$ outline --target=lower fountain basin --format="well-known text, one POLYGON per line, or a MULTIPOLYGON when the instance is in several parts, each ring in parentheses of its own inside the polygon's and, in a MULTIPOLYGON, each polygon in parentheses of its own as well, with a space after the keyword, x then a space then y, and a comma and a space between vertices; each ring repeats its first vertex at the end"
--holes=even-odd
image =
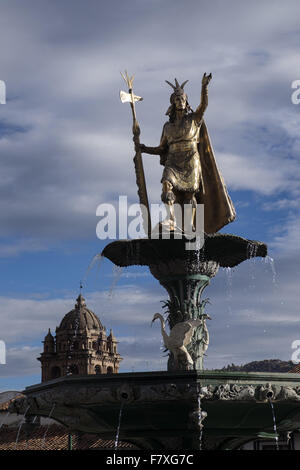
POLYGON ((11 407, 11 411, 34 416, 49 416, 67 426, 70 432, 84 432, 97 433, 102 439, 115 439, 120 410, 122 406, 122 415, 119 439, 133 443, 142 449, 199 449, 198 399, 200 394, 202 410, 207 411, 207 416, 203 423, 203 449, 224 449, 237 448, 245 442, 265 436, 265 433, 273 433, 273 419, 269 399, 273 402, 279 434, 300 428, 300 374, 272 373, 245 373, 206 371, 179 371, 177 372, 159 372, 125 373, 103 376, 96 375, 63 377, 26 388, 21 399, 14 401, 11 407))

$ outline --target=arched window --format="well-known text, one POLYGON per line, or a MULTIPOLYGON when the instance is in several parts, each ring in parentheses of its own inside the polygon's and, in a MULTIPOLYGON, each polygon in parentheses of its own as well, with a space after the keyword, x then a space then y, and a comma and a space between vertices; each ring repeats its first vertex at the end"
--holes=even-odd
POLYGON ((101 374, 101 367, 98 365, 96 365, 95 368, 95 373, 97 374, 101 374))
POLYGON ((112 374, 113 372, 113 368, 109 366, 108 368, 107 366, 107 374, 112 374))

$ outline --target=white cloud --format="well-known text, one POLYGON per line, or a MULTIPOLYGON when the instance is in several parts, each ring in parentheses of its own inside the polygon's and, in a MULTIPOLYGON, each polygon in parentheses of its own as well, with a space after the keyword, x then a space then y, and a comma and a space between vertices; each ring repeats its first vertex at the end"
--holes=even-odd
MULTIPOLYGON (((98 204, 116 199, 116 195, 125 194, 136 201, 136 187, 132 161, 131 120, 129 107, 119 103, 118 92, 123 85, 119 72, 126 66, 136 73, 136 91, 145 97, 137 110, 141 125, 143 142, 154 145, 158 143, 170 92, 163 79, 190 79, 187 89, 193 107, 198 103, 203 70, 214 72, 210 88, 207 118, 218 160, 230 189, 249 190, 265 195, 277 195, 278 191, 299 191, 299 163, 287 156, 287 151, 295 152, 299 145, 297 134, 298 112, 290 101, 290 83, 298 69, 297 14, 300 5, 290 1, 291 8, 273 2, 271 9, 265 5, 240 5, 236 0, 216 6, 191 1, 187 15, 186 6, 165 1, 160 7, 159 16, 153 5, 130 3, 125 10, 119 8, 111 14, 113 5, 102 6, 91 0, 89 9, 83 9, 81 2, 47 4, 43 0, 38 5, 28 0, 26 6, 2 5, 1 43, 11 46, 2 50, 1 69, 8 88, 8 103, 2 109, 2 123, 10 127, 9 133, 0 140, 0 151, 3 158, 0 185, 1 235, 47 239, 48 245, 57 240, 94 235, 96 222, 95 211, 98 204), (294 140, 278 156, 270 146, 278 129, 294 140), (256 134, 266 124, 271 133, 264 143, 256 134), (181 28, 175 32, 173 25, 180 16, 181 28), (201 30, 201 46, 196 50, 191 46, 198 42, 201 30), (232 25, 232 10, 238 20, 232 25), (252 135, 246 135, 250 126, 252 135), (215 31, 211 35, 211 23, 215 31)), ((157 157, 146 156, 145 163, 150 199, 159 203, 161 171, 157 157)), ((21 241, 18 245, 12 252, 21 252, 21 241)))
MULTIPOLYGON (((3 240, 0 256, 8 256, 48 249, 58 241, 94 237, 97 220, 95 213, 98 203, 116 201, 119 194, 127 194, 130 200, 137 201, 133 160, 130 107, 120 104, 118 93, 123 84, 119 72, 126 67, 136 75, 135 89, 145 100, 136 107, 141 127, 141 141, 150 145, 158 144, 169 101, 169 89, 164 79, 190 80, 186 87, 191 105, 195 107, 199 101, 203 71, 214 73, 209 92, 209 106, 205 116, 219 163, 230 191, 253 191, 265 210, 276 204, 290 212, 283 222, 274 219, 265 222, 272 230, 273 250, 294 252, 292 257, 282 257, 279 264, 284 274, 277 290, 272 289, 272 273, 262 275, 250 264, 238 270, 239 279, 234 278, 231 304, 224 302, 224 284, 218 292, 218 278, 212 282, 216 320, 211 321, 212 341, 207 362, 213 364, 220 359, 224 363, 233 355, 236 361, 283 354, 290 337, 296 333, 299 230, 297 201, 300 194, 299 149, 299 108, 291 103, 291 82, 299 77, 299 20, 300 6, 298 1, 263 3, 232 0, 208 2, 191 1, 187 4, 167 0, 163 2, 111 2, 104 5, 97 0, 81 1, 12 1, 1 5, 0 32, 1 54, 1 78, 7 83, 7 105, 1 107, 0 136, 1 169, 0 184, 0 235, 3 240), (287 323, 280 322, 283 300, 287 323), (259 281, 253 289, 253 272, 259 281), (276 337, 277 329, 282 329, 282 338, 276 337), (272 344, 270 330, 278 342, 272 344)), ((143 353, 143 340, 149 336, 149 323, 162 295, 158 289, 151 292, 130 285, 119 289, 108 303, 108 292, 91 293, 87 302, 108 326, 116 327, 119 337, 141 338, 136 355, 130 349, 130 341, 125 340, 128 368, 138 356, 146 362, 157 349, 143 353)), ((22 351, 22 344, 41 340, 50 325, 53 329, 74 303, 74 299, 66 298, 19 299, 1 296, 1 336, 29 360, 30 351, 22 351)), ((159 202, 161 170, 158 157, 145 156, 145 170, 151 202, 159 202)), ((240 205, 239 212, 248 209, 240 205)))
POLYGON ((273 201, 267 202, 263 204, 263 210, 270 211, 287 209, 285 210, 298 209, 299 209, 300 205, 300 199, 293 199, 295 200, 287 199, 280 199, 273 201))
POLYGON ((40 347, 34 347, 24 346, 22 347, 17 347, 7 348, 6 360, 6 364, 0 366, 0 377, 21 376, 27 376, 40 373, 40 366, 36 358, 40 355, 40 347))
POLYGON ((268 157, 264 161, 259 157, 256 156, 244 157, 232 154, 219 154, 218 155, 221 167, 223 168, 224 177, 232 189, 246 189, 255 191, 267 195, 274 193, 277 190, 285 189, 287 183, 284 177, 282 169, 278 168, 275 166, 268 166, 268 157))
POLYGON ((287 219, 284 225, 280 227, 280 234, 275 235, 270 245, 275 248, 279 252, 286 253, 290 252, 291 253, 299 253, 300 226, 300 222, 299 215, 297 212, 296 214, 290 215, 287 219))
POLYGON ((26 253, 26 252, 30 253, 43 251, 47 251, 49 248, 46 242, 43 243, 43 241, 39 239, 38 240, 28 239, 18 240, 16 242, 4 243, 0 244, 0 257, 7 257, 16 256, 22 253, 26 253))
MULTIPOLYGON (((75 299, 66 298, 48 299, 37 299, 34 294, 34 298, 18 298, 0 297, 1 306, 2 306, 0 315, 1 327, 1 339, 12 345, 17 342, 42 341, 47 332, 49 327, 53 330, 58 326, 64 315, 74 307, 75 299)), ((150 291, 144 288, 131 285, 126 285, 121 287, 115 287, 113 292, 107 291, 94 292, 89 294, 86 299, 88 307, 92 309, 100 318, 103 324, 109 328, 122 327, 127 326, 130 328, 149 326, 155 310, 160 307, 160 297, 159 293, 150 291)))

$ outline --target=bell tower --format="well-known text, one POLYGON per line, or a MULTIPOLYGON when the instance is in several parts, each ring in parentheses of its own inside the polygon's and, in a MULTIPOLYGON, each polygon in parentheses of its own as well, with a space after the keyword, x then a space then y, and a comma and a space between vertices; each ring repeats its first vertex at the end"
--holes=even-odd
POLYGON ((43 342, 44 346, 43 351, 38 359, 41 363, 42 373, 42 382, 45 381, 68 375, 84 375, 97 374, 118 373, 120 361, 123 359, 117 351, 117 341, 111 330, 109 336, 107 337, 105 328, 94 312, 87 308, 85 300, 81 293, 76 300, 75 307, 64 316, 60 324, 56 329, 54 338, 49 328, 49 330, 43 342))

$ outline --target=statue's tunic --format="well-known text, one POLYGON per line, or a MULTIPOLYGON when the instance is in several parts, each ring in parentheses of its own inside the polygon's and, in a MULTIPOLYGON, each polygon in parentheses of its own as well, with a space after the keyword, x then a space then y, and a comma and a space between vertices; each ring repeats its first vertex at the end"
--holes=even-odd
POLYGON ((167 147, 167 153, 165 154, 164 169, 162 177, 162 181, 167 180, 173 185, 174 189, 186 192, 198 192, 201 186, 203 189, 200 159, 198 150, 199 136, 202 120, 199 123, 195 118, 193 113, 183 117, 181 123, 172 123, 168 122, 164 126, 161 142, 162 146, 167 147))
POLYGON ((169 122, 165 124, 163 129, 160 147, 166 150, 160 153, 161 163, 164 167, 162 181, 168 181, 173 185, 174 189, 186 193, 194 192, 196 197, 197 203, 204 204, 204 224, 206 233, 214 233, 221 229, 222 227, 235 219, 236 213, 222 176, 217 166, 206 125, 204 119, 197 119, 195 113, 191 113, 183 117, 181 123, 177 124, 169 122))

